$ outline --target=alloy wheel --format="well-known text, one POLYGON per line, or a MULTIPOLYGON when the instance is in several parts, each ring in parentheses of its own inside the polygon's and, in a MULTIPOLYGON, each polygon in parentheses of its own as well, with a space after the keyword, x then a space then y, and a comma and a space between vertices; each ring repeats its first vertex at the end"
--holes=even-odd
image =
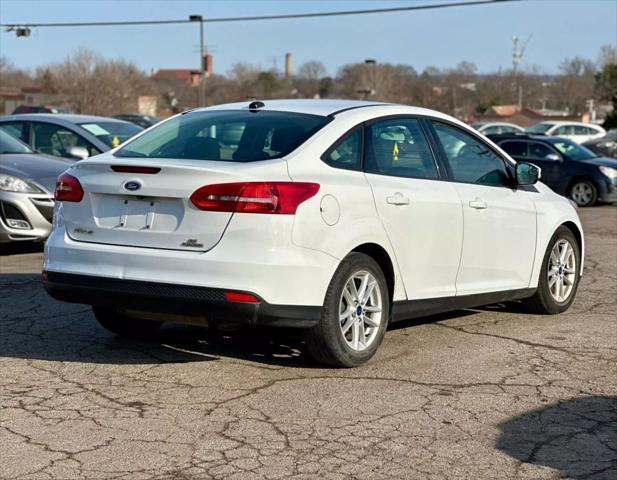
POLYGON ((548 284, 550 293, 554 300, 560 303, 567 301, 573 290, 576 278, 576 256, 573 248, 568 240, 560 239, 552 248, 548 264, 548 284))
POLYGON ((346 343, 352 350, 359 351, 366 350, 373 342, 377 336, 382 319, 382 292, 376 279, 369 271, 358 271, 349 278, 344 287, 339 302, 339 324, 342 335, 346 343))

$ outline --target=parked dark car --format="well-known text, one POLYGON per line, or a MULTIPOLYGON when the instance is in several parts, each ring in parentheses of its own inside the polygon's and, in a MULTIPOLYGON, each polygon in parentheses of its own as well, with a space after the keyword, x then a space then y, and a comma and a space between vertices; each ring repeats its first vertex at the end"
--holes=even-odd
POLYGON ((595 153, 599 156, 603 156, 617 158, 617 129, 611 129, 605 136, 585 142, 583 145, 584 146, 595 153))
POLYGON ((121 114, 112 116, 114 118, 130 122, 144 128, 148 128, 153 125, 161 121, 160 117, 148 115, 132 114, 121 114))
POLYGON ((60 114, 64 114, 71 113, 68 109, 60 107, 51 106, 45 105, 20 105, 15 108, 12 114, 44 113, 60 114))
POLYGON ((534 164, 542 169, 541 181, 558 193, 568 197, 582 207, 594 205, 598 201, 610 203, 617 202, 617 159, 596 156, 592 151, 571 140, 561 137, 522 135, 495 135, 489 137, 517 161, 522 161, 534 164))
POLYGON ((0 130, 5 132, 29 145, 34 151, 49 155, 77 160, 93 156, 114 148, 143 130, 143 128, 131 123, 112 118, 93 116, 69 114, 22 114, 0 117, 0 130))

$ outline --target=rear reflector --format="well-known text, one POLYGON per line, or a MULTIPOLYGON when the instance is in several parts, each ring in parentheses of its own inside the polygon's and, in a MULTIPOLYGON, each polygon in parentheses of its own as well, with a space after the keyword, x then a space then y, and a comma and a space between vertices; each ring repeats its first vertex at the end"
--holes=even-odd
POLYGON ((260 300, 256 297, 254 295, 242 292, 225 292, 224 295, 228 301, 236 302, 253 303, 260 303, 260 300))
POLYGON ((161 168, 157 167, 138 166, 116 165, 112 165, 111 168, 114 172, 129 173, 155 174, 160 172, 161 168))
POLYGON ((191 195, 190 200, 198 209, 208 211, 270 214, 295 214, 298 207, 301 203, 316 195, 320 187, 318 183, 298 182, 240 182, 208 185, 199 188, 191 195))
POLYGON ((80 202, 84 195, 84 191, 78 179, 66 173, 64 173, 58 177, 55 190, 54 197, 56 201, 75 202, 80 202))

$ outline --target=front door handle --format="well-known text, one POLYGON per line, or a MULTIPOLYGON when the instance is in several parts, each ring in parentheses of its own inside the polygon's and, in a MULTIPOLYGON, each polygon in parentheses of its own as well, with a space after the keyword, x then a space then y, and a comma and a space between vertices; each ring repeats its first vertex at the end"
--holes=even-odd
POLYGON ((407 205, 410 203, 410 199, 399 192, 398 192, 391 196, 386 197, 386 201, 388 204, 397 205, 407 205))
POLYGON ((472 208, 481 210, 482 209, 486 209, 487 207, 487 203, 483 200, 480 198, 478 198, 477 197, 473 200, 469 201, 469 206, 472 208))

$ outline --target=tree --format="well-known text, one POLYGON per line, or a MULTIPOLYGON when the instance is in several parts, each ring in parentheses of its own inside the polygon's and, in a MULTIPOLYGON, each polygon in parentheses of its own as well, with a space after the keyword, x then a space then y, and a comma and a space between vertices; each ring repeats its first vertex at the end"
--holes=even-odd
POLYGON ((0 57, 0 86, 7 88, 21 88, 32 84, 32 78, 28 73, 18 68, 5 57, 0 57))
POLYGON ((612 45, 603 45, 600 50, 600 54, 598 60, 598 67, 600 71, 606 66, 612 64, 617 64, 617 48, 612 45))
POLYGON ((592 61, 578 57, 571 58, 566 58, 559 66, 560 76, 554 81, 549 93, 549 99, 554 107, 565 109, 574 114, 579 114, 586 110, 586 101, 593 97, 595 67, 592 61))
POLYGON ((603 125, 605 129, 617 128, 617 63, 607 63, 604 67, 596 76, 596 95, 600 100, 609 101, 611 102, 613 109, 607 116, 603 125))
POLYGON ((132 64, 121 60, 109 60, 94 52, 84 49, 79 49, 60 63, 50 65, 40 76, 40 80, 45 82, 52 81, 57 93, 63 96, 69 108, 77 113, 86 113, 100 115, 110 115, 122 112, 132 112, 136 110, 138 96, 152 94, 154 89, 149 79, 132 64))
POLYGON ((309 61, 304 63, 299 67, 297 75, 300 79, 307 80, 315 81, 319 80, 326 75, 326 69, 322 62, 318 61, 309 61))

